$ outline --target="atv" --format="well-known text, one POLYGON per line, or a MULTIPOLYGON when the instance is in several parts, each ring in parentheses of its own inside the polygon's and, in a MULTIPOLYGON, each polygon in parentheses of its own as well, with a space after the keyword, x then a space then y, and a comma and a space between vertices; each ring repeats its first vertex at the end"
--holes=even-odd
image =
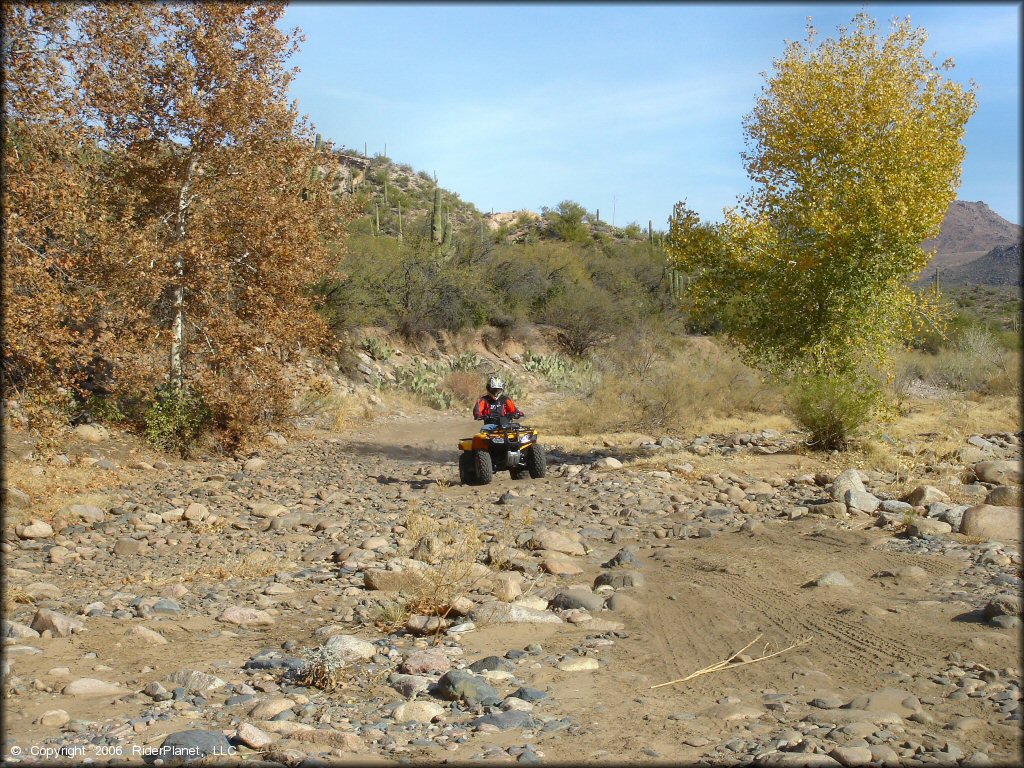
POLYGON ((459 476, 462 483, 484 485, 490 483, 495 471, 509 471, 513 479, 518 479, 528 473, 533 478, 545 477, 546 469, 546 459, 543 447, 538 443, 539 435, 537 430, 517 424, 509 417, 487 417, 483 430, 474 435, 460 440, 459 476))

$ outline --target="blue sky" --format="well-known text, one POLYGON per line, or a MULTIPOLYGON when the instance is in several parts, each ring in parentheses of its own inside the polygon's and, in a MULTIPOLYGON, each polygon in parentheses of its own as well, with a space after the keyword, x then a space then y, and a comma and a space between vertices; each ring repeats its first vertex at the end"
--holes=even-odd
POLYGON ((906 15, 929 32, 929 49, 958 62, 952 78, 979 84, 979 108, 967 128, 967 151, 959 199, 984 201, 1005 218, 1020 224, 1020 3, 784 4, 402 4, 292 3, 282 25, 301 28, 308 38, 293 61, 300 69, 291 93, 319 131, 339 144, 382 154, 437 175, 440 183, 484 211, 537 210, 571 198, 620 226, 633 221, 664 229, 674 203, 683 198, 706 219, 717 220, 750 186, 742 166, 742 117, 751 109, 774 59, 782 54, 786 40, 803 39, 808 15, 821 37, 832 36, 862 8, 881 22, 906 15))

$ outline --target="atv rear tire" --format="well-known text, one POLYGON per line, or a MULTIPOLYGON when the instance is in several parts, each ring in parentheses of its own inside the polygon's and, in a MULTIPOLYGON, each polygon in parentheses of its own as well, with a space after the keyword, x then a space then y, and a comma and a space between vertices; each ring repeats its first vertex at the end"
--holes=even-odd
POLYGON ((475 472, 474 459, 472 453, 464 451, 460 454, 459 461, 459 473, 460 481, 465 485, 472 485, 475 481, 475 472))
POLYGON ((531 477, 535 479, 544 477, 546 473, 546 458, 543 446, 536 444, 531 447, 527 453, 526 460, 527 469, 531 477))
POLYGON ((493 477, 493 466, 491 456, 487 451, 479 450, 473 452, 473 462, 474 466, 476 483, 483 485, 489 484, 493 477))

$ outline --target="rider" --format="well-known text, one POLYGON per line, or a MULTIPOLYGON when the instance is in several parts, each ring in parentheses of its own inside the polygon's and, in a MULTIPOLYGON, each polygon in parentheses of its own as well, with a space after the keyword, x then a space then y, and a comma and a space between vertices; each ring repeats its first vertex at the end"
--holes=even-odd
POLYGON ((503 394, 505 384, 502 379, 495 375, 491 375, 488 379, 486 386, 487 394, 482 396, 475 405, 473 413, 476 420, 485 420, 485 429, 494 427, 495 423, 491 421, 501 416, 520 418, 524 416, 523 412, 519 411, 513 400, 503 394))

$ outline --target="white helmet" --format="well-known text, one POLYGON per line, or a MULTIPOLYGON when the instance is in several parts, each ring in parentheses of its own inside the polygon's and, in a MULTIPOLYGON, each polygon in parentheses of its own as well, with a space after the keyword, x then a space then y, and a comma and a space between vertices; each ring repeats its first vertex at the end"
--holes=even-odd
POLYGON ((487 384, 487 390, 491 395, 491 396, 496 398, 500 396, 504 389, 505 385, 502 379, 499 376, 493 375, 489 377, 487 384))

